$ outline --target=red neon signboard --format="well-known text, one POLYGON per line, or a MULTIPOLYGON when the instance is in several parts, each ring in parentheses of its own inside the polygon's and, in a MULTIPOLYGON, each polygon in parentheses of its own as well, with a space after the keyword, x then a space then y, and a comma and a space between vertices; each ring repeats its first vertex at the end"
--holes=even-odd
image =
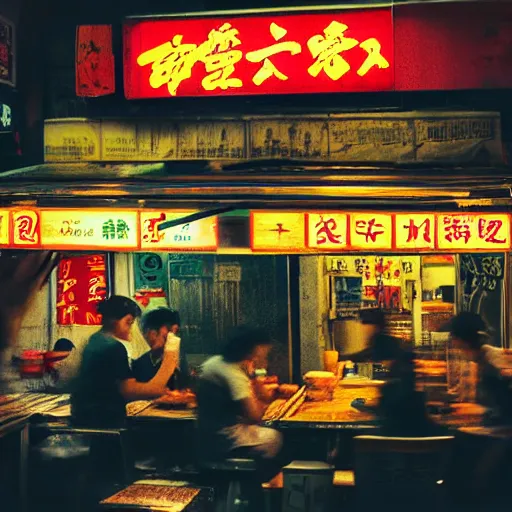
POLYGON ((101 317, 97 311, 98 303, 106 299, 107 291, 107 263, 105 254, 91 254, 85 255, 65 257, 59 263, 57 277, 57 320, 59 325, 101 325, 101 317))
POLYGON ((219 18, 142 20, 127 23, 124 27, 124 68, 125 94, 128 99, 210 96, 384 91, 394 89, 392 9, 333 11, 328 13, 219 18))

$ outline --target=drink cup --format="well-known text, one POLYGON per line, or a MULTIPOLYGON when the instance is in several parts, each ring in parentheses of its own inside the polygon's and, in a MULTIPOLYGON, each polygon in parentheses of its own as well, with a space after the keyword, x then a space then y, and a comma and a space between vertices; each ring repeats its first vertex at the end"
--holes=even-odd
POLYGON ((324 370, 336 374, 337 372, 337 368, 339 355, 338 351, 334 350, 326 350, 323 357, 324 365, 324 370))
POLYGON ((167 338, 164 350, 167 352, 170 352, 179 353, 180 348, 180 344, 181 338, 173 334, 175 333, 169 333, 167 337, 167 338))

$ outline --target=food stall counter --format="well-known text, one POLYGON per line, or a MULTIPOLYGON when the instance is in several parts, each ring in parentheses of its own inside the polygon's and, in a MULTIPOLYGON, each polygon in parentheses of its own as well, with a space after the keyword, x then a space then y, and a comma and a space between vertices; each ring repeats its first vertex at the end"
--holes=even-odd
MULTIPOLYGON (((276 400, 268 408, 264 418, 267 424, 279 428, 343 429, 363 429, 374 428, 378 426, 379 420, 372 410, 378 403, 382 381, 355 379, 351 381, 341 380, 333 391, 332 400, 324 401, 308 401, 306 387, 301 388, 295 395, 288 400, 276 400), (361 407, 353 407, 356 400, 360 402, 361 407)), ((466 427, 482 426, 487 409, 477 404, 471 403, 458 403, 448 404, 441 408, 437 402, 428 402, 428 409, 432 420, 446 427, 454 430, 466 427)))
POLYGON ((376 426, 377 420, 376 416, 370 412, 359 410, 351 406, 353 401, 360 398, 364 400, 366 406, 375 406, 380 395, 379 387, 369 382, 367 385, 337 386, 333 393, 333 401, 307 401, 304 387, 293 397, 280 406, 281 414, 274 412, 272 420, 266 415, 267 421, 278 428, 291 428, 295 427, 340 429, 363 428, 371 428, 376 426))
POLYGON ((158 421, 194 421, 196 418, 196 413, 195 409, 187 409, 189 408, 182 409, 162 408, 154 404, 150 404, 148 407, 135 414, 128 414, 129 421, 133 422, 137 422, 146 420, 149 421, 153 420, 158 421))

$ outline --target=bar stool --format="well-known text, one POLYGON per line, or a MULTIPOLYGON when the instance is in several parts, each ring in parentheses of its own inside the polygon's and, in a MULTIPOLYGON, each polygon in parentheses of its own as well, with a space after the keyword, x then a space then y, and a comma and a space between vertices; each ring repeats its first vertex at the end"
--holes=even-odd
POLYGON ((256 478, 257 468, 256 462, 251 459, 234 458, 221 461, 201 463, 199 467, 201 477, 205 480, 206 485, 212 486, 215 490, 215 496, 216 510, 224 512, 236 512, 261 511, 263 506, 263 494, 260 481, 256 478))
POLYGON ((31 463, 30 467, 34 484, 40 488, 32 495, 45 502, 47 507, 53 510, 79 510, 82 497, 85 493, 86 483, 86 475, 83 468, 87 467, 90 452, 89 444, 85 438, 78 436, 71 436, 64 434, 51 435, 38 446, 31 449, 31 463), (58 492, 54 491, 57 482, 58 492))
MULTIPOLYGON (((134 462, 130 445, 128 441, 129 433, 127 429, 121 428, 86 428, 67 426, 50 427, 51 434, 64 434, 70 436, 80 436, 87 440, 90 451, 89 455, 93 455, 98 440, 109 440, 113 446, 117 449, 120 457, 119 470, 119 474, 123 484, 127 485, 133 481, 134 475, 134 462)), ((110 454, 99 454, 107 462, 109 455, 110 454)))

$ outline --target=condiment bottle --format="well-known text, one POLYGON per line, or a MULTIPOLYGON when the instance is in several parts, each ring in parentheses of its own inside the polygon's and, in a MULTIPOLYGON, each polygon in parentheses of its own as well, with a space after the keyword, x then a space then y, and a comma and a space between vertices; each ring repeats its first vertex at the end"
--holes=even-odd
POLYGON ((351 361, 347 361, 345 365, 344 372, 344 378, 351 378, 355 377, 355 364, 351 361))

